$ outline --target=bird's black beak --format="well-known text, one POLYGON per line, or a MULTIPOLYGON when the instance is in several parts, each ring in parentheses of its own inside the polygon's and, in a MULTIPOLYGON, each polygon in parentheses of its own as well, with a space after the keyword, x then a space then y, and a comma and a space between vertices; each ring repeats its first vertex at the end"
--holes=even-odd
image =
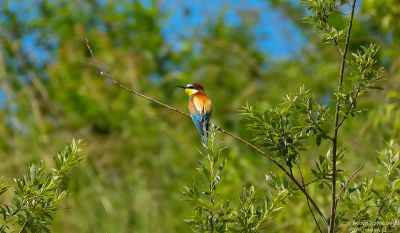
POLYGON ((180 85, 176 86, 176 87, 184 89, 186 89, 186 86, 181 86, 180 85))

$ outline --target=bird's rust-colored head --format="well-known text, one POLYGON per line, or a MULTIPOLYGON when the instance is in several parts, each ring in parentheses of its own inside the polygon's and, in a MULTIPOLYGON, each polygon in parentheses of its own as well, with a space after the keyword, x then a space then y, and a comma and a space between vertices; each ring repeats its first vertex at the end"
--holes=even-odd
POLYGON ((177 87, 185 89, 185 92, 190 96, 198 92, 199 91, 205 92, 204 88, 201 84, 197 83, 192 83, 194 84, 188 84, 185 86, 177 86, 177 87))

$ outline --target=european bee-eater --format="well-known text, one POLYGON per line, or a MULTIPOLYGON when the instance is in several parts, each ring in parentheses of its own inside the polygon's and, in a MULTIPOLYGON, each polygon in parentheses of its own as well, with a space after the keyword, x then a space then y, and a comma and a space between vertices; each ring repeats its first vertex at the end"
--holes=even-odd
POLYGON ((192 83, 194 84, 189 84, 185 86, 176 86, 185 89, 185 93, 189 95, 189 100, 188 105, 190 116, 194 123, 198 131, 200 132, 202 141, 203 143, 207 144, 207 140, 209 127, 209 122, 211 117, 212 109, 212 104, 210 99, 206 93, 203 86, 197 83, 192 83))

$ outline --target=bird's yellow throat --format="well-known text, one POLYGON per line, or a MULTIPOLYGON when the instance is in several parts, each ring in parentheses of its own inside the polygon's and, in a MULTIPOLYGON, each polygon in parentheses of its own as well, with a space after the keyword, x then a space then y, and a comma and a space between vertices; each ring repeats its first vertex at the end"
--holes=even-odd
POLYGON ((198 90, 192 89, 186 88, 188 89, 185 89, 186 94, 190 96, 196 93, 198 90))

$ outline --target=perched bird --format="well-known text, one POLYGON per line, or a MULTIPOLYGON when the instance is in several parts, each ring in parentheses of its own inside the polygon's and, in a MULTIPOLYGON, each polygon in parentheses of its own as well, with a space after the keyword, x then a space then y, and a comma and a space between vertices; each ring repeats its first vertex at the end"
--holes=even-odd
POLYGON ((209 122, 211 117, 212 109, 212 104, 210 99, 206 93, 203 86, 197 83, 192 83, 194 84, 189 84, 185 86, 177 86, 177 87, 185 89, 185 93, 189 95, 189 101, 188 105, 190 116, 194 123, 198 131, 200 132, 202 141, 203 143, 207 144, 207 140, 209 127, 209 122))

